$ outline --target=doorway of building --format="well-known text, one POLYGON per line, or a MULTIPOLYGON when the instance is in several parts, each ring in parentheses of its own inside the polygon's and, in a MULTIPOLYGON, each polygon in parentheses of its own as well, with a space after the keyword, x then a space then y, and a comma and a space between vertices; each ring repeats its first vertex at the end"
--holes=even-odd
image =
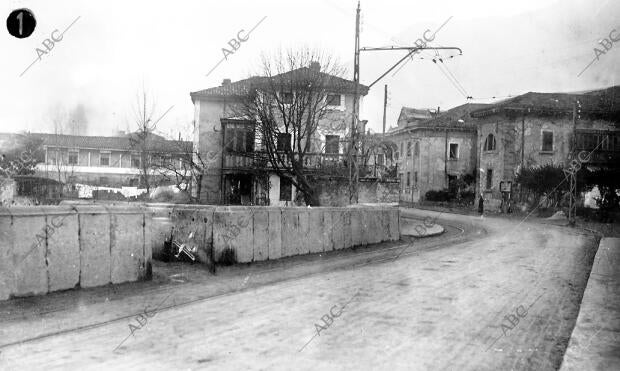
POLYGON ((230 174, 225 176, 224 185, 224 199, 227 204, 234 205, 250 205, 252 198, 252 186, 253 180, 251 174, 230 174))

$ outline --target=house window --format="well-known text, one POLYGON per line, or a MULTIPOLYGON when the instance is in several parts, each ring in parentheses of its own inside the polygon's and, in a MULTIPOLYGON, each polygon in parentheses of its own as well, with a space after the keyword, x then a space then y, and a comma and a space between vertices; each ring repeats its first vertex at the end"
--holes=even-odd
POLYGON ((280 178, 280 201, 291 201, 292 199, 292 183, 290 179, 288 178, 284 177, 280 178))
POLYGON ((326 138, 325 153, 336 154, 340 153, 339 152, 339 136, 337 135, 326 135, 326 138))
POLYGON ((414 154, 415 156, 419 156, 419 142, 415 142, 414 150, 414 154))
POLYGON ((281 98, 282 104, 292 104, 293 102, 293 93, 289 92, 285 92, 281 94, 281 98))
POLYGON ((328 94, 326 98, 327 107, 328 106, 337 106, 337 107, 341 106, 341 95, 339 94, 328 94))
POLYGON ((487 169, 486 180, 486 189, 489 190, 492 188, 493 169, 487 169))
POLYGON ((100 153, 100 166, 109 166, 110 162, 110 155, 109 151, 108 153, 101 152, 103 153, 100 153))
POLYGON ((277 140, 277 151, 286 151, 286 150, 290 151, 291 149, 291 134, 289 133, 278 133, 277 140))
POLYGON ((141 166, 140 156, 135 154, 132 154, 131 157, 131 166, 134 168, 140 168, 141 166))
POLYGON ((254 152, 254 128, 252 125, 242 124, 225 124, 225 134, 224 136, 226 145, 225 147, 228 152, 254 152))
POLYGON ((139 179, 137 178, 131 178, 129 181, 129 186, 132 187, 138 187, 139 185, 139 179))
POLYGON ((417 188, 418 182, 418 173, 416 170, 414 173, 414 186, 416 186, 417 188))
POLYGON ((494 151, 496 148, 496 142, 495 138, 493 134, 489 134, 486 139, 485 141, 484 148, 485 151, 494 151))
POLYGON ((542 134, 542 151, 553 151, 553 132, 549 131, 543 131, 542 134))
POLYGON ((407 142, 407 157, 411 157, 411 142, 407 142))
POLYGON ((109 181, 107 177, 99 177, 99 185, 104 186, 108 185, 109 181))
POLYGON ((409 172, 407 172, 406 185, 408 187, 410 187, 411 181, 411 173, 409 172))
POLYGON ((76 151, 70 151, 68 155, 68 164, 71 165, 77 165, 78 163, 78 154, 80 154, 76 151))
POLYGON ((376 163, 381 166, 385 165, 384 164, 384 154, 380 153, 381 154, 377 154, 377 159, 376 163))
POLYGON ((449 159, 454 160, 458 159, 458 144, 456 143, 450 143, 449 146, 449 159))

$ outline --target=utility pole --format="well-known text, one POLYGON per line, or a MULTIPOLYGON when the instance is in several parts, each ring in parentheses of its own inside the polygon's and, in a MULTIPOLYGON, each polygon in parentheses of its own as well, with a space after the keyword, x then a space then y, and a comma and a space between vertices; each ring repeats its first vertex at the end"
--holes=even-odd
POLYGON ((384 87, 384 97, 383 116, 383 137, 385 137, 386 125, 386 117, 387 99, 388 93, 387 84, 385 84, 384 87))
MULTIPOLYGON (((360 18, 360 1, 358 0, 356 15, 355 40, 354 69, 354 93, 351 129, 351 139, 349 151, 349 189, 350 203, 357 203, 358 197, 358 190, 359 170, 357 164, 357 155, 356 138, 359 104, 359 79, 360 51, 371 51, 406 50, 409 52, 378 78, 367 87, 369 89, 404 61, 417 52, 421 50, 458 50, 461 56, 463 51, 457 47, 434 47, 408 46, 402 47, 398 46, 382 47, 373 48, 369 47, 360 48, 359 28, 360 18)), ((386 103, 384 102, 384 131, 385 133, 385 107, 386 103)))
POLYGON ((357 203, 358 199, 357 188, 359 173, 357 165, 357 159, 356 136, 358 116, 358 105, 359 95, 358 91, 359 79, 359 55, 360 51, 359 42, 360 5, 359 0, 358 2, 356 14, 355 37, 354 68, 354 94, 352 116, 351 131, 350 133, 351 139, 349 151, 349 199, 350 203, 357 203))

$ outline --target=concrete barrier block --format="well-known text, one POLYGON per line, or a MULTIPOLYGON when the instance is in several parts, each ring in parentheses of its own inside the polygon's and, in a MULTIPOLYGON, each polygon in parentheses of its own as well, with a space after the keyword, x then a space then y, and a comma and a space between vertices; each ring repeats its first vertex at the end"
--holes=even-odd
POLYGON ((335 212, 329 209, 326 209, 323 214, 323 228, 322 232, 323 244, 323 250, 325 252, 334 250, 334 240, 333 233, 335 226, 335 222, 333 219, 335 212))
POLYGON ((295 234, 297 233, 296 226, 298 222, 298 214, 291 209, 287 208, 283 208, 281 215, 282 222, 281 233, 281 257, 285 257, 293 255, 292 247, 294 246, 296 238, 295 234))
POLYGON ((253 261, 253 219, 250 209, 242 208, 217 208, 214 213, 213 236, 214 253, 216 261, 221 261, 221 255, 225 248, 229 248, 235 251, 236 260, 240 263, 245 263, 253 261))
POLYGON ((12 219, 9 209, 0 210, 0 300, 4 300, 9 299, 11 294, 16 291, 14 276, 15 272, 14 271, 15 264, 14 255, 14 235, 12 225, 12 219))
POLYGON ((361 234, 360 245, 365 246, 367 245, 371 238, 370 235, 371 233, 369 224, 370 220, 368 211, 362 208, 359 208, 358 211, 360 215, 361 234))
POLYGON ((364 237, 362 227, 363 219, 362 221, 363 216, 359 208, 352 208, 349 210, 351 217, 351 246, 358 246, 362 244, 364 237))
POLYGON ((390 218, 389 227, 389 239, 392 241, 396 241, 400 239, 399 211, 397 208, 394 208, 389 211, 390 218))
POLYGON ((15 296, 27 296, 48 293, 48 283, 47 268, 45 258, 47 251, 47 231, 50 227, 46 225, 45 215, 15 215, 13 218, 14 244, 13 242, 14 260, 15 296))
POLYGON ((253 216, 253 223, 254 227, 253 232, 254 233, 253 240, 254 240, 253 245, 254 250, 253 255, 254 261, 261 261, 269 259, 269 212, 264 209, 259 209, 254 211, 253 216))
POLYGON ((307 251, 310 253, 318 253, 323 252, 323 233, 324 213, 323 209, 319 208, 311 208, 306 211, 302 212, 302 216, 304 214, 308 216, 308 221, 305 232, 306 232, 304 242, 307 247, 307 251))
POLYGON ((80 240, 80 259, 81 263, 80 276, 80 287, 92 287, 105 285, 111 282, 111 265, 110 242, 110 215, 103 212, 92 213, 80 211, 79 217, 80 231, 79 242, 80 240))
POLYGON ((345 221, 345 213, 341 208, 336 210, 332 211, 332 221, 333 225, 332 230, 332 244, 335 250, 345 249, 344 243, 345 231, 348 228, 345 221))
POLYGON ((352 227, 352 222, 351 211, 349 210, 343 210, 345 211, 341 211, 343 219, 343 223, 344 227, 342 229, 344 241, 344 248, 349 248, 353 246, 352 227))
POLYGON ((298 228, 300 236, 299 240, 299 246, 297 248, 298 253, 295 255, 302 255, 310 253, 310 243, 309 239, 310 229, 310 214, 306 209, 298 208, 299 222, 298 228))
POLYGON ((389 241, 390 239, 390 226, 389 228, 390 220, 390 216, 389 209, 383 209, 381 212, 381 241, 389 241))
POLYGON ((216 262, 220 262, 222 253, 227 246, 226 234, 225 233, 226 213, 217 210, 214 212, 213 227, 213 255, 216 262))
POLYGON ((379 209, 370 209, 366 211, 370 228, 369 227, 370 233, 368 242, 372 244, 378 243, 382 241, 382 211, 379 209))
POLYGON ((48 236, 47 263, 49 282, 49 292, 53 291, 69 289, 73 288, 79 284, 80 278, 80 254, 78 226, 78 216, 75 212, 74 214, 56 215, 48 215, 46 218, 47 225, 53 227, 48 230, 48 236))
POLYGON ((291 208, 282 208, 282 244, 281 248, 282 250, 282 257, 297 255, 301 254, 303 250, 301 244, 301 230, 299 226, 299 211, 291 208))
POLYGON ((269 240, 268 257, 270 260, 277 259, 281 258, 282 256, 282 213, 281 209, 270 209, 268 212, 268 219, 269 227, 268 234, 269 240))
POLYGON ((144 245, 144 240, 143 214, 125 213, 117 213, 121 210, 117 210, 112 214, 111 221, 111 229, 112 231, 110 239, 111 265, 111 282, 116 283, 129 282, 138 280, 141 272, 140 268, 143 263, 144 245))

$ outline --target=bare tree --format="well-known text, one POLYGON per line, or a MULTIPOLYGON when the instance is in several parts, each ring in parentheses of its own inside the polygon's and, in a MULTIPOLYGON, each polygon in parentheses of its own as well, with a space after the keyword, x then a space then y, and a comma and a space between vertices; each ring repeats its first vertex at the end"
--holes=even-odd
POLYGON ((58 103, 52 107, 49 112, 49 116, 54 134, 58 135, 65 134, 66 130, 68 129, 67 125, 68 121, 68 115, 66 109, 59 103, 58 103))
POLYGON ((159 119, 154 120, 154 116, 156 108, 156 104, 154 99, 150 97, 143 85, 142 91, 136 93, 136 101, 133 109, 134 119, 137 129, 129 138, 132 149, 139 153, 140 159, 139 169, 142 182, 148 193, 150 193, 151 185, 151 170, 155 164, 152 161, 151 153, 156 149, 153 142, 153 135, 158 123, 172 107, 162 114, 159 119))
POLYGON ((174 161, 162 161, 157 165, 153 164, 153 170, 166 178, 174 177, 174 183, 178 189, 184 192, 194 201, 200 200, 202 189, 202 180, 204 176, 210 168, 214 167, 217 159, 217 153, 211 151, 201 154, 194 146, 192 142, 179 140, 175 142, 171 152, 160 155, 167 156, 171 155, 174 161), (191 189, 195 183, 196 189, 191 189))
POLYGON ((73 134, 74 126, 71 122, 71 117, 75 115, 69 113, 62 104, 57 103, 49 110, 49 117, 52 125, 55 141, 47 143, 48 149, 48 158, 53 161, 52 166, 52 172, 56 174, 52 178, 65 185, 69 185, 72 189, 74 185, 72 183, 75 164, 69 163, 69 152, 60 148, 57 144, 60 143, 60 135, 73 134))
POLYGON ((262 55, 262 78, 257 79, 242 104, 238 114, 256 121, 257 140, 267 156, 268 162, 280 177, 288 178, 297 189, 302 192, 307 205, 319 205, 318 195, 312 177, 307 170, 307 158, 314 152, 320 151, 319 127, 321 122, 328 117, 327 96, 342 80, 345 70, 333 58, 315 50, 305 48, 297 51, 288 50, 284 53, 280 52, 271 57, 262 55))
MULTIPOLYGON (((362 171, 367 177, 370 173, 374 178, 380 175, 384 177, 392 174, 388 172, 393 165, 393 160, 392 153, 396 151, 397 147, 395 143, 379 134, 375 134, 367 133, 362 139, 360 154, 361 159, 362 171), (378 165, 376 161, 378 155, 383 155, 384 160, 384 164, 377 167, 378 165), (374 159, 372 169, 369 168, 369 163, 371 158, 374 159), (388 166, 388 159, 390 164, 388 166)), ((396 177, 395 170, 393 176, 396 177)))

